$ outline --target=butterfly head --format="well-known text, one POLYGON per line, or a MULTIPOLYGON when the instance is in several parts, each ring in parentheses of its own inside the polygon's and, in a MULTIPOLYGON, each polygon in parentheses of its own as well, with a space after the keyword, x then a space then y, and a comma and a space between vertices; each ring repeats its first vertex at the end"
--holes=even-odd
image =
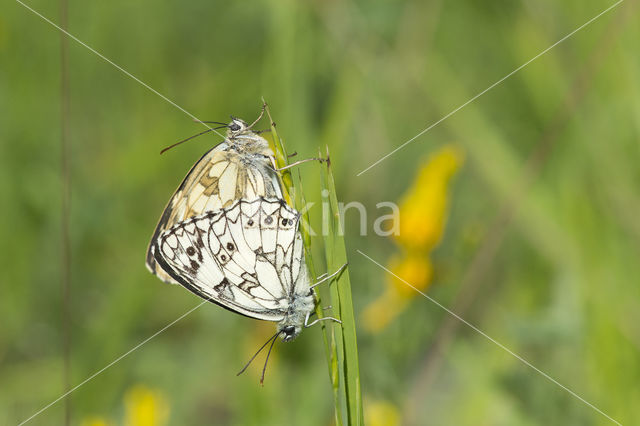
POLYGON ((286 342, 294 340, 299 335, 306 324, 309 317, 312 313, 315 307, 315 302, 312 293, 300 294, 293 297, 289 310, 284 319, 279 322, 277 326, 277 329, 282 340, 286 342))
POLYGON ((252 125, 249 125, 243 120, 232 116, 232 120, 227 126, 227 142, 231 144, 236 150, 251 154, 259 154, 269 156, 274 156, 267 141, 257 133, 252 130, 252 125))
POLYGON ((230 138, 233 138, 243 134, 250 130, 250 126, 243 120, 232 116, 232 120, 227 126, 228 130, 226 135, 230 138))
POLYGON ((286 342, 294 340, 300 333, 302 331, 302 327, 300 326, 291 325, 287 325, 285 326, 280 328, 280 335, 282 340, 286 342))

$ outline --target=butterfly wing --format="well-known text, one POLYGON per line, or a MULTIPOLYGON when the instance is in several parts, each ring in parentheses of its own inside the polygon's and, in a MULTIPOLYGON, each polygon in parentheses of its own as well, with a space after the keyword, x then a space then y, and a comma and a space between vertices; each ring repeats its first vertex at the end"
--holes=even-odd
POLYGON ((268 155, 243 154, 235 150, 233 145, 224 142, 206 153, 191 169, 171 198, 162 215, 152 237, 146 256, 146 267, 165 282, 177 283, 168 273, 158 266, 151 252, 151 247, 160 234, 175 224, 208 211, 214 211, 230 206, 235 200, 244 198, 249 200, 261 197, 270 197, 283 198, 280 183, 268 155))
POLYGON ((191 291, 202 297, 238 313, 259 319, 281 321, 288 311, 294 284, 300 272, 300 260, 302 256, 302 240, 298 230, 299 214, 280 199, 260 199, 251 201, 239 200, 229 208, 207 213, 178 223, 162 233, 151 248, 151 252, 159 265, 175 280, 191 291), (294 262, 296 251, 299 257, 294 262))

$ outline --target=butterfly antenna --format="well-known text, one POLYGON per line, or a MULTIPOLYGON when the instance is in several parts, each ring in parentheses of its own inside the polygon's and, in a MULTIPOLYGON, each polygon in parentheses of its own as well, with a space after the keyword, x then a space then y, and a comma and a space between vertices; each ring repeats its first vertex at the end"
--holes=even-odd
POLYGON ((237 374, 237 376, 241 375, 249 366, 252 362, 258 355, 266 346, 277 338, 280 333, 280 331, 278 331, 278 332, 267 340, 258 350, 251 358, 246 364, 237 374))
POLYGON ((221 125, 226 127, 228 124, 229 123, 225 123, 214 121, 204 121, 196 119, 193 119, 194 122, 202 123, 213 124, 221 125))
POLYGON ((264 384, 264 379, 266 371, 268 361, 272 350, 276 341, 277 341, 277 337, 280 333, 279 331, 273 339, 269 348, 265 362, 263 368, 260 381, 260 385, 263 386, 264 384))
POLYGON ((171 149, 187 141, 196 137, 215 130, 225 127, 227 127, 226 125, 218 127, 212 128, 211 128, 197 134, 182 140, 167 147, 161 150, 160 154, 162 154, 170 149, 171 149))

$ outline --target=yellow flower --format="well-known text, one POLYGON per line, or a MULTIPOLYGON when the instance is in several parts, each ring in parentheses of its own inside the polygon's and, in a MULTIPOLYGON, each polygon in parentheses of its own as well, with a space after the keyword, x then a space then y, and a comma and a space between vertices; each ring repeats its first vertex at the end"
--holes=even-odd
POLYGON ((389 268, 394 275, 388 274, 388 284, 400 295, 406 297, 414 297, 417 293, 411 286, 422 291, 426 290, 432 279, 433 275, 433 268, 428 253, 422 253, 408 252, 404 257, 395 256, 389 262, 389 268))
POLYGON ((414 182, 402 199, 400 204, 399 225, 400 233, 394 236, 395 240, 403 249, 402 255, 397 255, 391 258, 388 267, 394 275, 388 274, 387 290, 363 311, 364 326, 370 331, 375 333, 383 329, 404 310, 409 300, 418 294, 415 289, 425 292, 433 278, 433 267, 430 257, 431 252, 441 241, 445 226, 448 211, 449 185, 451 179, 462 163, 464 153, 452 146, 446 146, 433 155, 421 168, 414 182))
POLYGON ((411 254, 404 257, 397 256, 390 261, 389 269, 398 277, 388 274, 387 289, 382 295, 368 306, 363 313, 363 322, 368 330, 372 332, 377 332, 383 329, 398 315, 403 311, 409 299, 418 294, 415 290, 406 284, 403 280, 410 284, 417 289, 424 291, 431 282, 433 270, 429 257, 425 254, 411 254))
POLYGON ((366 423, 370 426, 399 426, 401 423, 401 417, 398 408, 388 401, 375 401, 371 402, 367 401, 365 405, 365 417, 366 423))
POLYGON ((448 207, 448 188, 450 180, 462 163, 463 157, 461 151, 451 146, 446 146, 431 157, 419 172, 417 177, 412 186, 402 199, 400 205, 399 227, 400 233, 394 237, 400 245, 414 250, 418 249, 430 251, 440 242, 444 229, 448 207))
POLYGON ((395 290, 387 289, 382 295, 368 305, 362 313, 362 322, 368 331, 374 333, 378 332, 385 328, 393 319, 403 311, 409 299, 401 296, 395 290))
POLYGON ((167 423, 169 411, 169 406, 166 399, 160 392, 142 385, 136 385, 127 392, 125 396, 125 415, 124 426, 161 426, 167 423))
POLYGON ((96 416, 92 417, 89 417, 85 419, 81 422, 81 426, 111 426, 114 424, 113 423, 104 418, 96 416))

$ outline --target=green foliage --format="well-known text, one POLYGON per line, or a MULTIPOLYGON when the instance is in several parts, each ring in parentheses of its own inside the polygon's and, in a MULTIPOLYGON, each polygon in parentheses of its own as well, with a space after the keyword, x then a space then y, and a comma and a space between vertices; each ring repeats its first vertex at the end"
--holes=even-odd
MULTIPOLYGON (((305 248, 305 259, 309 272, 310 282, 314 283, 318 280, 312 253, 309 211, 303 209, 307 205, 301 180, 297 186, 297 191, 292 182, 291 169, 283 167, 289 165, 288 156, 284 145, 278 135, 275 122, 267 105, 266 111, 270 121, 271 130, 270 136, 276 156, 276 164, 278 168, 282 168, 281 177, 290 202, 303 212, 300 230, 302 234, 305 248)), ((320 326, 322 330, 329 375, 334 395, 335 417, 337 425, 343 425, 342 410, 345 396, 341 391, 340 379, 345 377, 341 372, 345 368, 339 368, 335 334, 328 335, 326 322, 320 321, 320 326)), ((332 250, 329 246, 333 241, 335 231, 333 228, 326 238, 327 250, 332 250)), ((324 318, 323 307, 321 303, 317 303, 315 312, 318 318, 324 318)), ((314 290, 316 300, 320 302, 317 292, 314 290)), ((335 303, 340 303, 338 298, 335 303)))
MULTIPOLYGON (((356 329, 348 270, 345 267, 339 275, 329 281, 325 286, 331 286, 331 306, 341 322, 340 326, 331 327, 332 333, 328 336, 326 322, 320 321, 324 339, 330 378, 333 390, 337 425, 345 424, 358 426, 363 424, 363 414, 358 359, 356 329), (343 418, 342 405, 346 406, 346 418, 343 418)), ((343 268, 348 263, 345 245, 334 180, 327 147, 327 160, 323 162, 321 177, 323 193, 328 199, 328 212, 328 216, 321 219, 328 222, 324 238, 324 244, 327 268, 327 273, 331 274, 343 268)), ((301 210, 307 205, 301 181, 297 186, 293 186, 290 167, 280 173, 290 200, 298 200, 293 204, 301 210)), ((311 247, 310 222, 308 209, 304 211, 301 230, 305 244, 306 261, 313 283, 317 280, 311 247)), ((271 124, 271 138, 276 156, 277 167, 282 168, 289 164, 286 149, 277 131, 275 122, 268 107, 266 111, 271 124)), ((322 304, 318 303, 316 307, 316 314, 319 319, 324 317, 322 304)))
MULTIPOLYGON (((334 338, 338 351, 337 361, 338 373, 344 394, 347 411, 347 424, 358 426, 364 424, 356 332, 356 326, 351 291, 348 266, 332 281, 331 294, 331 299, 334 312, 338 312, 342 323, 340 329, 335 333, 334 338)), ((342 230, 343 226, 341 220, 328 148, 327 153, 326 172, 323 168, 322 179, 323 194, 327 195, 329 204, 327 221, 328 227, 325 239, 325 251, 327 263, 327 270, 332 273, 348 265, 347 253, 342 230)))
MULTIPOLYGON (((361 312, 386 291, 386 272, 355 252, 356 248, 384 264, 399 251, 391 240, 371 232, 380 201, 399 201, 426 156, 448 142, 466 151, 466 164, 455 179, 445 236, 432 255, 435 274, 428 294, 460 315, 626 426, 640 418, 640 317, 640 225, 640 150, 638 146, 640 103, 637 2, 627 1, 557 46, 360 177, 357 173, 434 123, 614 3, 592 0, 519 2, 435 1, 302 2, 290 0, 161 2, 71 2, 69 31, 200 119, 226 121, 231 114, 251 121, 259 111, 262 95, 270 102, 288 149, 306 159, 328 144, 339 202, 360 201, 367 207, 367 236, 360 235, 356 211, 349 209, 344 220, 352 301, 336 293, 349 290, 346 278, 318 288, 323 306, 331 304, 337 316, 352 302, 354 323, 343 316, 345 335, 333 324, 307 329, 295 343, 276 345, 263 389, 258 383, 261 366, 253 365, 243 377, 234 374, 273 331, 273 325, 237 316, 208 303, 72 393, 73 425, 95 415, 121 425, 127 391, 140 383, 163 393, 170 408, 169 424, 328 425, 355 413, 355 398, 335 403, 354 389, 340 386, 354 382, 348 327, 357 328, 360 376, 367 424, 378 402, 394 407, 404 424, 603 425, 612 423, 466 327, 443 333, 447 313, 417 295, 387 328, 375 334, 363 324, 361 312), (443 346, 431 346, 444 333, 443 346)), ((159 156, 160 149, 204 129, 185 114, 71 40, 69 51, 70 94, 72 381, 76 385, 199 303, 197 298, 180 287, 163 284, 144 269, 144 252, 161 210, 189 167, 221 138, 210 133, 159 156)), ((0 228, 0 424, 16 424, 63 394, 61 310, 60 39, 55 29, 17 3, 5 2, 0 17, 0 186, 3 224, 0 228)), ((308 214, 309 228, 320 231, 322 182, 317 164, 300 165, 290 178, 296 188, 303 182, 305 201, 316 203, 308 214)), ((340 267, 340 241, 317 242, 308 235, 314 275, 340 267)), ((57 403, 29 424, 62 424, 64 407, 57 403)), ((34 0, 27 4, 57 22, 58 3, 34 0)))

